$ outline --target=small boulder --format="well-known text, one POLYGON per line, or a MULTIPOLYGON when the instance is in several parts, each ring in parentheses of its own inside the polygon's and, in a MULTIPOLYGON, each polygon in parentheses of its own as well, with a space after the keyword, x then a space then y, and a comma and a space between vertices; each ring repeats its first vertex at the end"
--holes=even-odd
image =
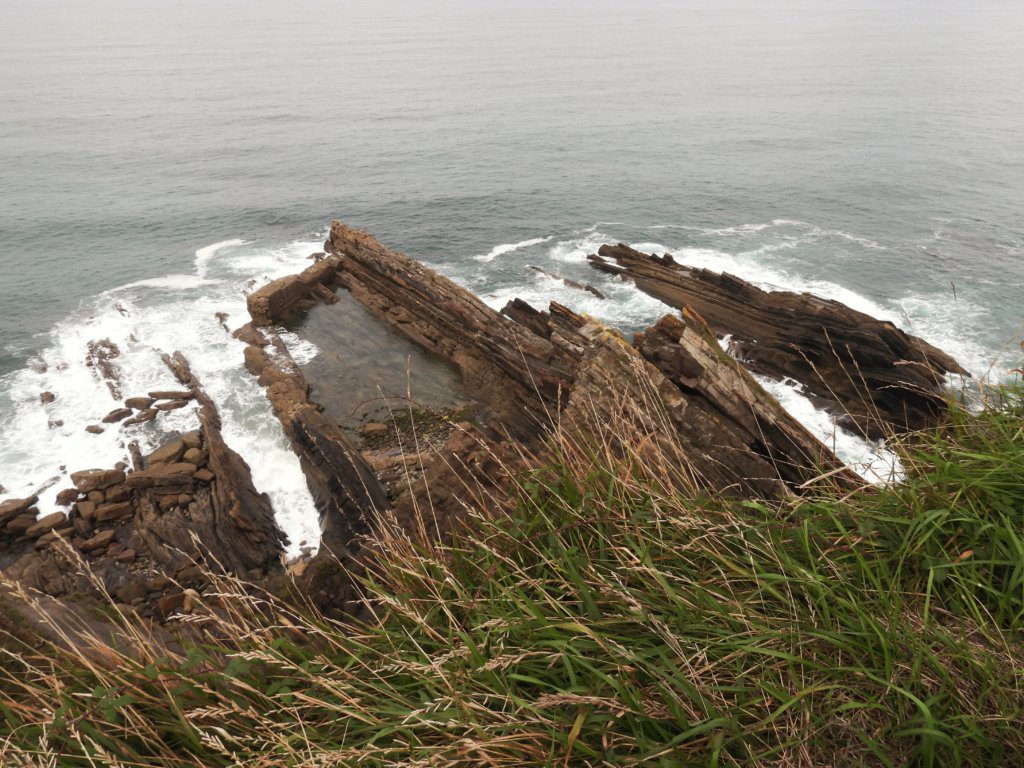
POLYGON ((113 529, 101 531, 85 541, 81 546, 82 551, 87 552, 91 552, 106 548, 114 539, 116 534, 113 529))
POLYGON ((184 434, 181 438, 187 449, 191 449, 193 448, 198 449, 202 447, 202 436, 200 430, 194 430, 184 434))
POLYGON ((75 502, 78 498, 79 492, 77 488, 70 488, 59 491, 56 497, 56 503, 61 506, 68 506, 75 502))
POLYGON ((118 503, 107 504, 97 507, 95 515, 97 522, 106 522, 123 518, 131 514, 133 505, 129 502, 120 502, 118 503))
POLYGON ((180 611, 184 604, 185 596, 183 593, 173 593, 160 597, 156 602, 156 607, 158 612, 162 618, 166 618, 175 613, 180 611))
POLYGON ((63 512, 58 511, 49 514, 41 518, 24 532, 31 537, 36 537, 48 532, 62 523, 67 519, 63 512))
POLYGON ((146 582, 147 591, 152 592, 158 592, 163 590, 172 585, 171 581, 167 576, 157 574, 149 577, 146 582))
POLYGON ((205 465, 207 461, 207 455, 205 451, 197 448, 189 448, 184 453, 182 457, 183 461, 194 464, 200 467, 205 465))
POLYGON ((139 411, 143 411, 150 408, 154 402, 154 399, 150 397, 133 397, 125 400, 124 403, 127 408, 139 411))
POLYGON ((126 603, 130 603, 137 599, 145 598, 146 592, 144 585, 138 581, 134 580, 129 582, 115 592, 116 597, 120 600, 126 603))
POLYGON ((33 511, 27 511, 8 521, 4 527, 5 531, 11 534, 18 535, 24 534, 37 523, 36 513, 33 511))
POLYGON ((88 493, 95 490, 101 490, 125 481, 125 473, 120 470, 111 470, 93 469, 72 473, 71 480, 81 493, 88 493))
POLYGON ((156 494, 154 498, 159 511, 166 512, 178 506, 178 495, 174 493, 170 493, 168 494, 156 494))
POLYGON ((167 464, 177 462, 181 457, 185 449, 185 443, 180 439, 173 440, 156 449, 147 458, 148 465, 167 464))
POLYGON ((38 496, 34 495, 30 497, 15 499, 10 499, 0 503, 0 523, 14 518, 25 512, 35 505, 38 501, 38 496))
POLYGON ((133 415, 132 409, 128 408, 119 408, 112 411, 103 417, 102 422, 108 424, 119 422, 133 415))
POLYGON ((75 508, 79 515, 86 521, 91 521, 95 518, 96 504, 87 500, 83 500, 76 503, 75 508))
POLYGON ((133 492, 127 485, 121 484, 107 489, 105 493, 105 501, 112 503, 127 501, 132 498, 133 492))
POLYGON ((91 434, 101 434, 105 431, 104 428, 98 425, 88 425, 85 429, 85 431, 91 434))
POLYGON ((56 395, 49 391, 45 391, 40 394, 40 400, 43 405, 53 403, 56 399, 56 395))
POLYGON ((155 407, 157 411, 168 411, 183 408, 189 404, 189 400, 178 399, 159 403, 155 407))
POLYGON ((194 393, 188 390, 180 391, 159 390, 150 392, 147 394, 155 400, 190 400, 194 397, 194 393))
POLYGON ((38 537, 35 543, 35 548, 39 550, 46 549, 58 541, 58 531, 54 530, 50 530, 38 537))
POLYGON ((127 426, 146 423, 153 421, 159 413, 155 408, 151 408, 138 412, 134 417, 126 419, 123 423, 123 425, 127 426))

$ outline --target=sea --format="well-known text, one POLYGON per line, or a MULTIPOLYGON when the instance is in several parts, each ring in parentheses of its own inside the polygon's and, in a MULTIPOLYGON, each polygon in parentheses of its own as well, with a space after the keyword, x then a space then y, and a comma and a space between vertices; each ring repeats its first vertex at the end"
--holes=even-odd
MULTIPOLYGON (((669 310, 630 286, 590 270, 585 258, 603 243, 621 242, 783 290, 813 291, 891 321, 954 354, 979 380, 1006 380, 1024 355, 1024 7, 1016 0, 359 0, 0 0, 0 498, 39 492, 46 513, 71 472, 122 460, 130 437, 148 448, 195 421, 187 409, 171 413, 147 429, 84 432, 118 403, 86 359, 88 343, 108 339, 119 347, 123 397, 173 385, 159 354, 181 350, 221 407, 226 437, 251 465, 256 486, 270 496, 293 545, 316 546, 318 521, 301 473, 260 388, 242 368, 242 345, 223 330, 246 322, 245 293, 270 280, 303 269, 322 244, 332 217, 367 230, 472 290, 497 309, 514 296, 540 306, 556 300, 631 333, 669 310), (568 287, 529 266, 595 285, 605 300, 568 287)), ((793 413, 867 474, 886 451, 840 431, 794 387, 765 382, 793 413)), ((295 355, 308 361, 320 350, 292 337, 295 355)))

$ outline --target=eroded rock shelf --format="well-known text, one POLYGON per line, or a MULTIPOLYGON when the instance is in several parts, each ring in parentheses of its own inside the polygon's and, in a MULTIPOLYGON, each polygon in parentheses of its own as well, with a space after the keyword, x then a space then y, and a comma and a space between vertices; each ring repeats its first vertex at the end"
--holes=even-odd
MULTIPOLYGON (((923 426, 942 418, 944 401, 939 388, 945 373, 963 373, 953 358, 888 324, 816 296, 763 291, 734 277, 681 267, 669 257, 651 257, 621 245, 604 247, 590 259, 597 268, 635 282, 638 288, 679 309, 631 339, 557 302, 541 309, 515 299, 498 313, 458 285, 365 233, 335 221, 321 256, 304 272, 272 282, 247 297, 251 321, 234 333, 246 343, 245 367, 260 381, 302 467, 322 517, 322 546, 316 557, 289 568, 283 561, 283 540, 267 498, 255 490, 245 462, 224 442, 216 406, 180 354, 165 359, 183 388, 174 402, 197 402, 200 428, 127 465, 75 473, 75 487, 62 492, 72 511, 41 515, 34 498, 0 502, 0 567, 7 578, 65 601, 96 599, 101 587, 118 602, 158 622, 204 590, 209 570, 218 570, 282 594, 297 590, 329 611, 352 611, 359 593, 352 578, 373 559, 372 532, 387 519, 414 536, 443 537, 473 509, 507 504, 514 472, 543 461, 556 430, 562 439, 602 441, 603 448, 633 455, 647 451, 661 462, 665 480, 709 493, 781 498, 802 493, 821 479, 850 489, 863 482, 760 386, 750 372, 794 379, 867 435, 923 426), (294 333, 318 352, 297 362, 286 342, 294 333), (730 334, 736 358, 725 353, 715 336, 730 334), (88 563, 98 582, 82 576, 79 562, 88 563)), ((113 377, 113 352, 95 349, 95 362, 113 377)), ((162 392, 128 406, 147 410, 162 392)))

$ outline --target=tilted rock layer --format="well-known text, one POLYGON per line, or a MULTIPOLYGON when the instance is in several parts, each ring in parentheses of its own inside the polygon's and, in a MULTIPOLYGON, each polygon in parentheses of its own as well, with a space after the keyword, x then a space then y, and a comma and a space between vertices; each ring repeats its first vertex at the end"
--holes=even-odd
MULTIPOLYGON (((319 259, 302 273, 274 281, 247 297, 252 321, 235 332, 246 344, 245 365, 262 385, 305 474, 323 521, 320 553, 292 569, 290 580, 282 563, 283 541, 268 500, 254 488, 247 465, 223 440, 217 408, 179 354, 165 358, 183 388, 131 399, 105 421, 114 428, 130 414, 196 402, 201 428, 170 441, 145 458, 133 452, 133 465, 77 472, 59 498, 71 511, 40 515, 36 497, 0 502, 0 570, 24 585, 58 597, 108 592, 114 600, 158 619, 182 607, 187 589, 203 590, 210 571, 224 572, 284 593, 295 588, 326 610, 353 611, 360 605, 357 574, 371 565, 381 532, 393 525, 408 535, 434 541, 465 522, 474 510, 498 511, 513 499, 516 473, 542 463, 555 442, 568 440, 630 459, 638 458, 666 484, 711 493, 761 497, 790 497, 823 480, 846 489, 862 481, 769 395, 747 370, 795 379, 869 435, 930 423, 941 415, 943 400, 936 390, 944 373, 962 371, 952 358, 891 326, 815 296, 767 292, 726 275, 682 268, 669 257, 650 257, 623 246, 607 246, 591 259, 597 268, 634 280, 639 288, 681 309, 628 341, 615 331, 554 302, 545 311, 515 299, 498 313, 460 286, 362 232, 335 221, 319 259), (363 307, 385 338, 400 336, 457 369, 470 402, 453 412, 406 404, 404 422, 364 424, 359 432, 331 418, 317 396, 327 394, 347 408, 346 391, 315 392, 277 330, 319 302, 337 303, 345 292, 363 307), (721 348, 715 334, 730 334, 740 362, 721 348)), ((95 348, 90 353, 110 385, 116 384, 115 349, 95 348)))

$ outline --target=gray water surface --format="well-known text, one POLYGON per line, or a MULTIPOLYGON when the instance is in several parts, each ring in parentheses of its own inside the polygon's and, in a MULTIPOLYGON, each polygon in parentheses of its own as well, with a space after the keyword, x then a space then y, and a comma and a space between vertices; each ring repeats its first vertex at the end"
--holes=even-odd
MULTIPOLYGON (((231 376, 241 357, 206 317, 218 309, 245 312, 239 300, 249 281, 300 269, 331 218, 341 217, 461 281, 496 306, 516 294, 540 304, 553 297, 630 329, 653 321, 664 308, 589 271, 584 256, 605 241, 623 241, 784 288, 817 290, 899 321, 983 372, 1020 330, 1024 314, 1024 9, 1007 0, 864 0, 860 2, 723 0, 397 1, 249 0, 244 2, 0 0, 0 422, 0 482, 80 461, 81 436, 53 434, 31 451, 24 444, 47 419, 38 413, 40 387, 66 390, 48 412, 74 430, 110 404, 67 392, 91 387, 87 370, 60 380, 55 369, 80 366, 78 347, 95 336, 123 337, 125 374, 146 382, 155 340, 182 347, 236 408, 238 430, 264 417, 231 376), (526 268, 530 264, 602 286, 611 297, 603 304, 526 268), (199 258, 196 250, 235 238, 245 241, 199 258)), ((1011 368, 1017 358, 1003 355, 996 371, 1011 368)))

